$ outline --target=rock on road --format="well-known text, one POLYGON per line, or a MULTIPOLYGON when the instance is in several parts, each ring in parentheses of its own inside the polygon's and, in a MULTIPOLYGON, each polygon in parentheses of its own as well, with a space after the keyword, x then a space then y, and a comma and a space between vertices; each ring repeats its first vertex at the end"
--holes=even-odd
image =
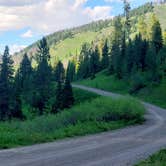
MULTIPOLYGON (((166 148, 166 110, 153 105, 147 103, 143 103, 147 110, 147 114, 145 115, 147 120, 143 125, 140 125, 103 133, 93 135, 62 140, 63 141, 57 141, 53 143, 40 144, 27 147, 18 148, 0 151, 0 166, 131 166, 136 163, 140 160, 144 159, 153 153, 161 149, 162 148, 166 148)), ((103 96, 108 96, 117 97, 121 96, 113 93, 93 88, 91 88, 79 85, 72 85, 78 88, 96 93, 103 96)))

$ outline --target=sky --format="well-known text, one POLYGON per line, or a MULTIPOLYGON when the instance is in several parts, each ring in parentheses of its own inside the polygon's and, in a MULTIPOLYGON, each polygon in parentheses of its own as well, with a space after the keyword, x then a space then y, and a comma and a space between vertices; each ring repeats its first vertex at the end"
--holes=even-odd
MULTIPOLYGON (((81 25, 94 21, 101 19, 111 18, 123 12, 123 4, 121 0, 0 0, 0 53, 4 53, 3 52, 5 45, 9 46, 11 54, 17 52, 41 38, 46 35, 53 33, 53 32, 67 28, 75 27, 81 25)), ((147 2, 149 2, 152 0, 130 0, 132 9, 133 8, 137 7, 147 2)))

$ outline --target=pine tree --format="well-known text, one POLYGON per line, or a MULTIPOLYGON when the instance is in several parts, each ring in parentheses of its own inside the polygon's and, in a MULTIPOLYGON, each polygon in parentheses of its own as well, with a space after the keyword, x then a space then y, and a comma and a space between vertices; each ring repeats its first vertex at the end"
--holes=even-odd
POLYGON ((125 67, 125 72, 128 76, 129 75, 131 74, 134 62, 134 58, 133 60, 134 56, 134 47, 132 42, 130 38, 129 40, 126 51, 125 64, 124 63, 125 67))
POLYGON ((129 37, 131 29, 130 13, 130 8, 131 10, 130 4, 128 0, 123 0, 124 4, 124 12, 125 20, 125 24, 124 28, 125 34, 126 37, 124 38, 129 39, 129 37))
POLYGON ((156 20, 153 25, 152 28, 152 42, 154 45, 156 53, 158 53, 159 52, 163 45, 162 32, 161 27, 159 21, 160 20, 156 20))
POLYGON ((148 49, 146 56, 146 60, 145 58, 146 62, 145 60, 146 64, 147 70, 151 71, 152 73, 155 72, 156 72, 157 64, 157 55, 155 50, 155 46, 152 44, 151 44, 148 49))
POLYGON ((68 78, 68 76, 66 76, 66 78, 63 91, 63 101, 62 99, 63 103, 63 108, 70 108, 74 103, 74 98, 73 94, 72 87, 68 78))
POLYGON ((36 89, 39 94, 40 97, 39 98, 40 101, 38 102, 39 108, 39 113, 40 115, 44 113, 44 111, 45 105, 49 98, 51 90, 50 83, 51 83, 52 75, 51 68, 48 63, 50 59, 49 48, 47 43, 46 38, 44 38, 39 42, 38 49, 37 60, 38 64, 37 71, 36 70, 35 87, 36 89))
POLYGON ((125 36, 126 38, 125 33, 124 31, 123 36, 120 47, 120 52, 118 56, 117 57, 116 64, 117 62, 116 67, 116 75, 118 79, 124 78, 123 77, 123 75, 125 70, 125 66, 124 62, 125 64, 126 49, 126 40, 125 36))
POLYGON ((65 70, 63 66, 63 64, 60 60, 56 66, 54 74, 55 72, 54 76, 55 74, 55 81, 58 82, 64 82, 65 76, 65 70))
POLYGON ((96 45, 95 50, 92 51, 90 59, 90 65, 91 77, 94 78, 96 73, 100 71, 101 67, 100 69, 100 54, 98 46, 97 47, 96 45))
POLYGON ((148 38, 147 31, 147 25, 145 21, 145 18, 144 17, 140 17, 139 21, 138 22, 138 29, 140 34, 141 34, 143 40, 144 38, 144 40, 148 38))
POLYGON ((2 59, 1 69, 0 76, 0 120, 12 119, 12 113, 11 106, 10 104, 12 99, 11 98, 12 94, 13 76, 13 62, 9 53, 9 49, 7 45, 5 48, 5 50, 2 59))
POLYGON ((110 61, 109 70, 110 74, 113 74, 118 72, 118 66, 120 65, 118 65, 120 57, 121 52, 120 52, 122 41, 123 38, 122 38, 124 34, 123 29, 122 20, 121 22, 121 17, 119 16, 115 19, 114 24, 114 29, 113 38, 111 52, 111 57, 110 61))
POLYGON ((76 71, 74 70, 76 70, 75 63, 73 61, 69 61, 67 69, 67 74, 70 82, 71 82, 75 79, 75 75, 76 71))
POLYGON ((89 44, 88 43, 84 43, 82 46, 81 51, 79 58, 79 66, 77 74, 77 78, 79 79, 88 78, 90 75, 90 59, 91 49, 89 44))
POLYGON ((32 74, 33 68, 32 70, 31 62, 28 57, 26 53, 23 57, 21 64, 20 62, 20 67, 17 72, 16 77, 16 84, 18 84, 19 88, 23 91, 27 93, 31 88, 32 86, 32 74))
POLYGON ((108 41, 106 38, 106 40, 103 47, 102 52, 102 57, 101 64, 101 68, 104 69, 108 67, 109 63, 109 52, 108 41))
POLYGON ((63 109, 63 99, 64 101, 63 96, 62 82, 60 81, 57 82, 56 97, 52 107, 52 113, 57 113, 61 110, 63 109))

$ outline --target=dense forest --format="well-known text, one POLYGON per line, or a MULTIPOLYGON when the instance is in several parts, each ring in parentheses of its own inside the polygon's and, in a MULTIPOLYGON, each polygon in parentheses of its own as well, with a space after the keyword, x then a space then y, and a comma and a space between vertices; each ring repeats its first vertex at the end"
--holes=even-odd
POLYGON ((0 120, 10 120, 13 118, 18 118, 23 119, 27 118, 25 114, 21 111, 27 107, 28 111, 35 116, 40 115, 51 113, 56 113, 60 111, 65 108, 70 108, 74 103, 74 99, 72 89, 69 78, 68 73, 66 74, 62 63, 60 61, 55 68, 52 68, 49 63, 49 59, 50 57, 49 52, 49 48, 47 42, 44 37, 40 42, 38 46, 38 50, 36 60, 38 64, 37 68, 33 69, 31 65, 31 62, 26 54, 24 56, 19 68, 16 73, 14 73, 13 62, 11 57, 9 53, 9 48, 6 46, 2 59, 1 69, 0 76, 0 120))
MULTIPOLYGON (((57 61, 53 68, 50 63, 49 43, 53 41, 44 38, 38 42, 36 52, 35 60, 37 64, 35 68, 32 67, 32 61, 26 53, 24 55, 19 67, 15 73, 14 66, 8 47, 6 46, 2 59, 0 74, 0 120, 10 120, 13 118, 26 119, 29 115, 36 116, 47 114, 54 114, 59 112, 66 108, 70 108, 74 103, 74 99, 71 84, 71 82, 88 78, 94 79, 97 73, 105 69, 109 75, 114 75, 121 80, 131 80, 132 84, 130 91, 130 93, 134 93, 151 83, 155 84, 159 84, 162 79, 166 76, 166 31, 162 30, 158 19, 153 13, 149 24, 144 17, 139 17, 138 24, 138 30, 133 37, 133 28, 135 24, 131 17, 153 10, 153 6, 150 2, 143 7, 130 11, 130 4, 126 1, 124 1, 124 14, 116 17, 110 22, 114 28, 111 38, 109 37, 101 42, 102 44, 98 42, 86 43, 83 44, 80 53, 73 58, 68 64, 66 71, 61 61, 57 61)), ((86 25, 81 27, 85 31, 90 28, 95 31, 98 28, 108 27, 109 21, 93 23, 90 27, 86 25)), ((59 32, 55 40, 59 40, 73 35, 67 30, 66 33, 59 32)))

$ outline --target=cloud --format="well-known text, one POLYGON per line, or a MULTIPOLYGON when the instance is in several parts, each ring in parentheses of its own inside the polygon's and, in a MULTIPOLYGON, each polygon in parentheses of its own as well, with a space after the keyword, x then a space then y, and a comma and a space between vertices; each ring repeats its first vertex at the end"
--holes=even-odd
POLYGON ((8 1, 4 0, 0 0, 0 32, 12 30, 16 30, 28 27, 33 31, 37 31, 38 33, 47 34, 62 29, 73 27, 87 23, 98 19, 102 19, 107 18, 110 16, 111 8, 110 6, 97 6, 93 8, 87 7, 84 6, 87 0, 39 0, 25 0, 10 0, 8 1), (7 6, 1 6, 3 5, 1 4, 5 5, 7 6))
POLYGON ((89 0, 75 0, 75 2, 73 6, 73 9, 76 9, 87 2, 89 0))
POLYGON ((28 30, 28 31, 21 35, 21 37, 26 38, 32 38, 33 36, 33 34, 31 30, 28 30))
POLYGON ((22 50, 28 46, 24 45, 12 44, 14 45, 11 45, 9 46, 10 50, 10 54, 13 54, 22 50))
POLYGON ((110 17, 111 11, 112 8, 109 6, 97 6, 93 8, 87 7, 84 12, 85 14, 89 15, 92 20, 106 19, 110 17))

